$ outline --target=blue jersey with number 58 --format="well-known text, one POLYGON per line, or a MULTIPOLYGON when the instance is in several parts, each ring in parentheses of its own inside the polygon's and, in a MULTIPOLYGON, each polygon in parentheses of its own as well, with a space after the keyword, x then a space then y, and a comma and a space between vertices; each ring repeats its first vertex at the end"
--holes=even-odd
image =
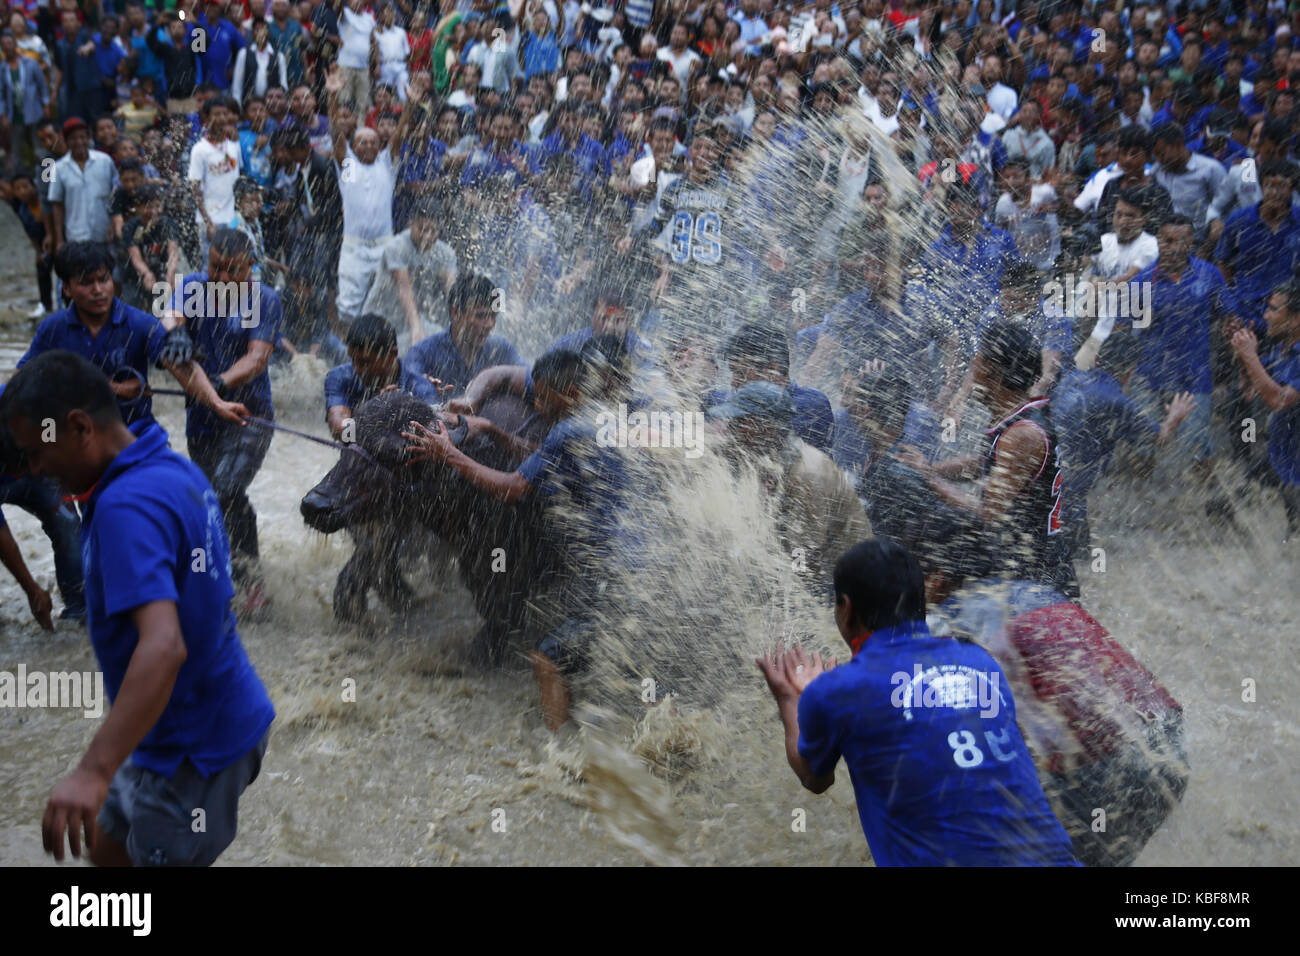
POLYGON ((979 645, 932 636, 923 620, 875 631, 851 661, 816 678, 802 694, 799 705, 799 750, 817 776, 829 775, 842 755, 849 771, 864 832, 877 866, 1076 865, 1069 836, 1052 812, 1017 724, 1013 697, 997 662, 979 645))

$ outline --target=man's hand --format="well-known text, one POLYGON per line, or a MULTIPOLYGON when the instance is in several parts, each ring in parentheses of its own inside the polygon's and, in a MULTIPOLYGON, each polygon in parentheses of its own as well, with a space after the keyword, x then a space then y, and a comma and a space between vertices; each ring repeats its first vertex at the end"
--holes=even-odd
POLYGON ((42 628, 47 631, 53 631, 53 625, 51 617, 52 607, 52 600, 50 594, 39 586, 33 583, 26 593, 30 609, 35 619, 42 628))
POLYGON ((218 226, 210 220, 205 220, 206 235, 209 241, 215 236, 218 226))
POLYGON ((1258 356, 1258 341, 1254 332, 1250 329, 1243 326, 1235 331, 1231 336, 1230 343, 1233 353, 1240 359, 1244 359, 1250 356, 1258 356))
POLYGON ((455 390, 456 384, 444 384, 441 379, 425 374, 425 379, 437 389, 441 398, 444 393, 455 390))
POLYGON ((1190 391, 1176 394, 1170 402, 1165 405, 1167 420, 1171 427, 1177 426, 1197 407, 1197 403, 1190 391))
POLYGON ((143 382, 138 378, 134 377, 125 381, 110 381, 110 386, 115 395, 119 400, 132 401, 140 397, 143 390, 143 382))
POLYGON ((84 829, 87 849, 91 849, 96 817, 107 796, 111 780, 79 766, 55 787, 47 803, 42 824, 43 845, 46 852, 52 853, 58 863, 64 860, 64 835, 66 830, 68 844, 74 857, 81 857, 81 836, 84 829))
POLYGON ((831 658, 824 666, 820 654, 814 653, 810 661, 801 648, 797 647, 789 651, 765 656, 755 661, 766 678, 770 690, 777 701, 797 699, 814 679, 837 665, 837 659, 831 658))
POLYGON ((344 83, 344 78, 338 65, 334 64, 328 70, 325 80, 325 89, 328 94, 338 94, 343 89, 344 83))
POLYGON ((406 449, 409 456, 408 465, 424 461, 430 461, 440 464, 444 462, 449 454, 455 449, 445 428, 436 420, 432 429, 420 423, 412 421, 409 425, 410 431, 403 431, 400 436, 410 441, 406 449))
POLYGON ((475 414, 476 409, 471 401, 464 397, 453 399, 446 403, 446 411, 457 414, 471 415, 475 414))
POLYGON ((213 405, 212 410, 217 416, 226 421, 242 426, 246 426, 251 414, 243 403, 220 400, 213 405))

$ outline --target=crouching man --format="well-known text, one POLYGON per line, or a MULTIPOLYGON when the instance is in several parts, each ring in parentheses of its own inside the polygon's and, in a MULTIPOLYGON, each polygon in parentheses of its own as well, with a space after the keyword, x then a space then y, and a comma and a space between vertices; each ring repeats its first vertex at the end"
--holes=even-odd
POLYGON ((99 865, 210 865, 236 837, 239 795, 258 775, 275 709, 241 645, 233 614, 229 548, 217 496, 199 469, 167 448, 167 434, 152 421, 127 429, 106 376, 93 364, 72 352, 56 350, 39 355, 19 370, 0 397, 0 415, 35 474, 55 478, 74 495, 88 494, 81 535, 89 636, 113 706, 76 769, 56 786, 47 804, 42 825, 44 848, 62 861, 65 835, 74 856, 80 856, 83 830, 92 861, 99 865), (54 441, 44 440, 53 421, 54 441))
POLYGON ((842 667, 796 650, 757 661, 780 708, 788 762, 806 789, 821 794, 835 782, 834 768, 843 756, 853 784, 861 822, 876 864, 890 866, 1076 865, 1069 836, 1053 814, 1017 724, 1015 704, 998 663, 976 644, 932 636, 926 624, 924 578, 915 557, 887 538, 859 542, 842 555, 834 567, 835 624, 854 654, 842 667))

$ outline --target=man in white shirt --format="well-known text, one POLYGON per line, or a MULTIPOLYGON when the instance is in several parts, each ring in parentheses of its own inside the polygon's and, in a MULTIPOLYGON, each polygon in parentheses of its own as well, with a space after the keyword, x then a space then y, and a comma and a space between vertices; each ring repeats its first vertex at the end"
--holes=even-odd
POLYGON ((380 82, 392 86, 396 92, 400 102, 406 102, 409 84, 407 61, 410 54, 410 46, 406 31, 396 23, 396 9, 391 1, 381 10, 381 24, 375 35, 380 71, 380 82))
POLYGON ((1029 100, 1018 111, 1018 124, 1004 131, 1001 138, 1009 159, 1019 157, 1028 161, 1031 179, 1036 181, 1042 178, 1045 170, 1054 166, 1056 161, 1056 148, 1051 138, 1043 129, 1041 123, 1041 108, 1037 102, 1029 100))
POLYGON ((106 241, 110 227, 109 205, 113 191, 119 185, 115 164, 107 154, 89 148, 90 134, 85 121, 76 116, 65 121, 63 128, 68 150, 55 164, 49 187, 49 200, 53 225, 53 248, 56 252, 66 241, 106 241))
POLYGON ((365 299, 362 314, 374 313, 385 316, 397 329, 398 355, 404 356, 408 349, 439 330, 439 326, 447 323, 447 296, 457 277, 457 258, 450 246, 439 238, 441 215, 434 200, 423 196, 412 208, 408 229, 394 236, 383 249, 373 282, 365 299))
POLYGON ((196 214, 202 246, 202 261, 206 261, 209 242, 217 229, 229 223, 235 215, 234 185, 242 169, 242 153, 237 139, 231 139, 239 108, 229 96, 215 96, 204 103, 200 113, 205 129, 204 136, 192 147, 187 178, 191 185, 197 208, 196 214))
POLYGON ((343 86, 339 93, 340 102, 363 114, 370 107, 370 62, 374 45, 374 33, 377 24, 373 13, 363 7, 366 0, 346 0, 339 24, 341 45, 337 57, 337 63, 343 75, 343 86))
POLYGON ((287 88, 287 72, 285 55, 271 47, 269 26, 265 21, 259 20, 254 23, 252 32, 253 42, 240 50, 235 59, 231 91, 241 109, 246 99, 251 96, 265 96, 268 86, 275 84, 287 88))
MULTIPOLYGON (((343 237, 339 261, 337 308, 340 321, 346 324, 359 316, 373 275, 381 259, 385 246, 392 237, 392 208, 395 185, 395 166, 412 111, 406 110, 387 148, 382 148, 377 131, 363 126, 357 127, 351 147, 344 132, 335 133, 334 156, 339 172, 339 184, 343 210, 343 237)), ((342 69, 335 69, 325 80, 330 102, 330 129, 339 130, 340 126, 335 120, 340 106, 339 95, 346 82, 342 69)))
POLYGON ((901 89, 898 75, 891 72, 883 75, 877 88, 875 99, 868 104, 865 110, 868 119, 886 136, 890 136, 899 129, 898 106, 901 93, 901 89))
MULTIPOLYGON (((1159 250, 1156 238, 1144 230, 1147 200, 1142 187, 1123 190, 1116 201, 1112 223, 1115 230, 1102 235, 1102 250, 1095 258, 1090 270, 1095 292, 1093 306, 1097 320, 1088 339, 1076 357, 1076 367, 1086 370, 1091 368, 1102 345, 1112 330, 1117 316, 1110 313, 1111 300, 1124 301, 1118 296, 1109 295, 1108 289, 1116 289, 1131 280, 1140 272, 1157 261, 1159 250)), ((1087 318, 1078 314, 1078 294, 1071 311, 1077 318, 1087 318)))
POLYGON ((994 54, 988 54, 984 58, 981 70, 981 82, 987 89, 986 100, 991 110, 1007 121, 1014 114, 1018 105, 1018 96, 1012 88, 1002 83, 1003 69, 1001 58, 994 54))
POLYGON ((686 23, 678 20, 671 29, 669 47, 657 51, 656 58, 669 63, 682 88, 688 89, 691 74, 701 58, 687 46, 689 35, 686 23))

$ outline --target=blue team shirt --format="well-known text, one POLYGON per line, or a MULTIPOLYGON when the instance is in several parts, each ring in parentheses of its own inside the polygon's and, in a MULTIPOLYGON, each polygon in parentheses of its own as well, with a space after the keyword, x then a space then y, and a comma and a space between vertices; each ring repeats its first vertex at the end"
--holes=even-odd
POLYGON ((1233 290, 1241 310, 1240 317, 1251 324, 1257 332, 1264 332, 1263 313, 1274 287, 1288 281, 1300 262, 1300 212, 1293 208, 1275 233, 1261 221, 1258 204, 1233 212, 1227 219, 1214 254, 1216 261, 1230 263, 1233 274, 1233 290))
POLYGON ((601 447, 596 438, 595 417, 580 410, 553 426, 537 450, 519 466, 518 471, 537 492, 550 499, 560 495, 570 503, 579 523, 577 534, 589 549, 599 554, 608 554, 619 534, 619 525, 623 507, 622 496, 626 486, 626 470, 618 448, 601 447))
MULTIPOLYGON (((1202 395, 1212 391, 1211 350, 1211 332, 1213 323, 1235 312, 1235 302, 1219 269, 1207 261, 1191 257, 1188 265, 1177 279, 1160 269, 1157 263, 1135 276, 1133 285, 1150 284, 1150 326, 1132 330, 1142 351, 1136 375, 1159 393, 1188 391, 1202 395)), ((1132 319, 1117 320, 1116 326, 1131 324, 1132 319)))
POLYGON ((1108 468, 1116 446, 1121 440, 1137 447, 1153 442, 1159 433, 1159 426, 1144 415, 1135 401, 1124 393, 1118 381, 1109 373, 1098 367, 1087 370, 1073 370, 1065 374, 1052 395, 1051 416, 1061 447, 1066 470, 1066 508, 1075 515, 1086 515, 1086 498, 1091 489, 1108 468))
POLYGON ((245 47, 245 42, 238 29, 228 20, 218 19, 215 25, 209 25, 205 16, 200 18, 200 24, 207 29, 206 51, 199 54, 204 79, 212 82, 224 91, 229 91, 231 80, 229 75, 237 52, 245 47))
MULTIPOLYGON (((208 274, 204 271, 186 276, 173 296, 172 307, 186 315, 185 322, 196 345, 204 354, 201 364, 209 378, 220 375, 246 354, 252 341, 263 341, 275 344, 280 336, 283 320, 282 304, 279 295, 266 283, 252 282, 234 298, 238 300, 232 308, 208 288, 208 274), (208 314, 208 304, 231 314, 208 314), (200 302, 202 314, 194 315, 194 302, 200 302)), ((265 370, 249 382, 228 392, 228 400, 244 404, 252 416, 268 419, 274 418, 269 373, 265 370)), ((187 407, 187 438, 199 438, 227 425, 205 406, 195 403, 187 407)))
POLYGON ((449 330, 444 330, 425 339, 410 348, 404 357, 403 366, 412 376, 421 377, 428 375, 438 379, 445 385, 455 385, 455 390, 445 393, 444 397, 453 398, 461 394, 472 379, 485 369, 501 365, 524 365, 523 361, 514 346, 502 336, 489 335, 472 362, 467 361, 454 344, 449 330))
MULTIPOLYGON (((1300 403, 1283 411, 1271 413, 1269 420, 1269 453, 1270 461, 1277 475, 1287 484, 1300 486, 1300 403)), ((1290 386, 1300 392, 1300 342, 1286 349, 1279 345, 1263 358, 1263 363, 1271 378, 1280 385, 1290 386)))
POLYGON ((1043 794, 1034 765, 1016 723, 1015 705, 1007 682, 995 660, 977 644, 933 637, 922 620, 874 632, 851 661, 816 678, 800 696, 798 749, 818 777, 829 774, 843 756, 852 781, 861 822, 875 862, 882 866, 1075 865, 1070 840, 1043 794), (919 668, 921 684, 911 696, 919 668))
POLYGON ((999 295, 1003 266, 1020 258, 1015 242, 1010 233, 985 221, 976 225, 974 241, 969 247, 953 238, 950 224, 932 243, 921 258, 921 273, 928 292, 945 297, 945 310, 958 327, 978 323, 979 318, 999 295))
MULTIPOLYGON (((118 370, 126 368, 136 372, 147 384, 149 371, 156 363, 163 347, 166 333, 158 319, 115 298, 109 320, 96 336, 92 335, 77 317, 75 305, 53 314, 41 322, 29 348, 17 364, 18 369, 38 355, 48 351, 61 349, 75 352, 95 364, 111 379, 118 370)), ((146 396, 134 403, 118 402, 124 420, 128 425, 138 421, 153 421, 151 398, 146 396)))
MULTIPOLYGON (((355 371, 350 361, 330 370, 325 377, 324 390, 326 409, 337 406, 345 406, 355 411, 362 404, 379 392, 383 386, 367 385, 355 371)), ((399 360, 399 369, 397 383, 399 389, 434 405, 440 401, 437 391, 423 376, 413 371, 399 360)))
POLYGON ((85 510, 81 533, 89 634, 110 700, 116 699, 139 638, 129 612, 154 600, 175 602, 187 653, 164 711, 131 756, 133 764, 171 778, 187 757, 204 777, 219 772, 255 748, 275 717, 271 700, 242 647, 230 602, 235 592, 231 581, 229 549, 222 512, 211 486, 198 467, 167 448, 167 433, 154 423, 134 427, 138 438, 114 459, 96 485, 85 510))

